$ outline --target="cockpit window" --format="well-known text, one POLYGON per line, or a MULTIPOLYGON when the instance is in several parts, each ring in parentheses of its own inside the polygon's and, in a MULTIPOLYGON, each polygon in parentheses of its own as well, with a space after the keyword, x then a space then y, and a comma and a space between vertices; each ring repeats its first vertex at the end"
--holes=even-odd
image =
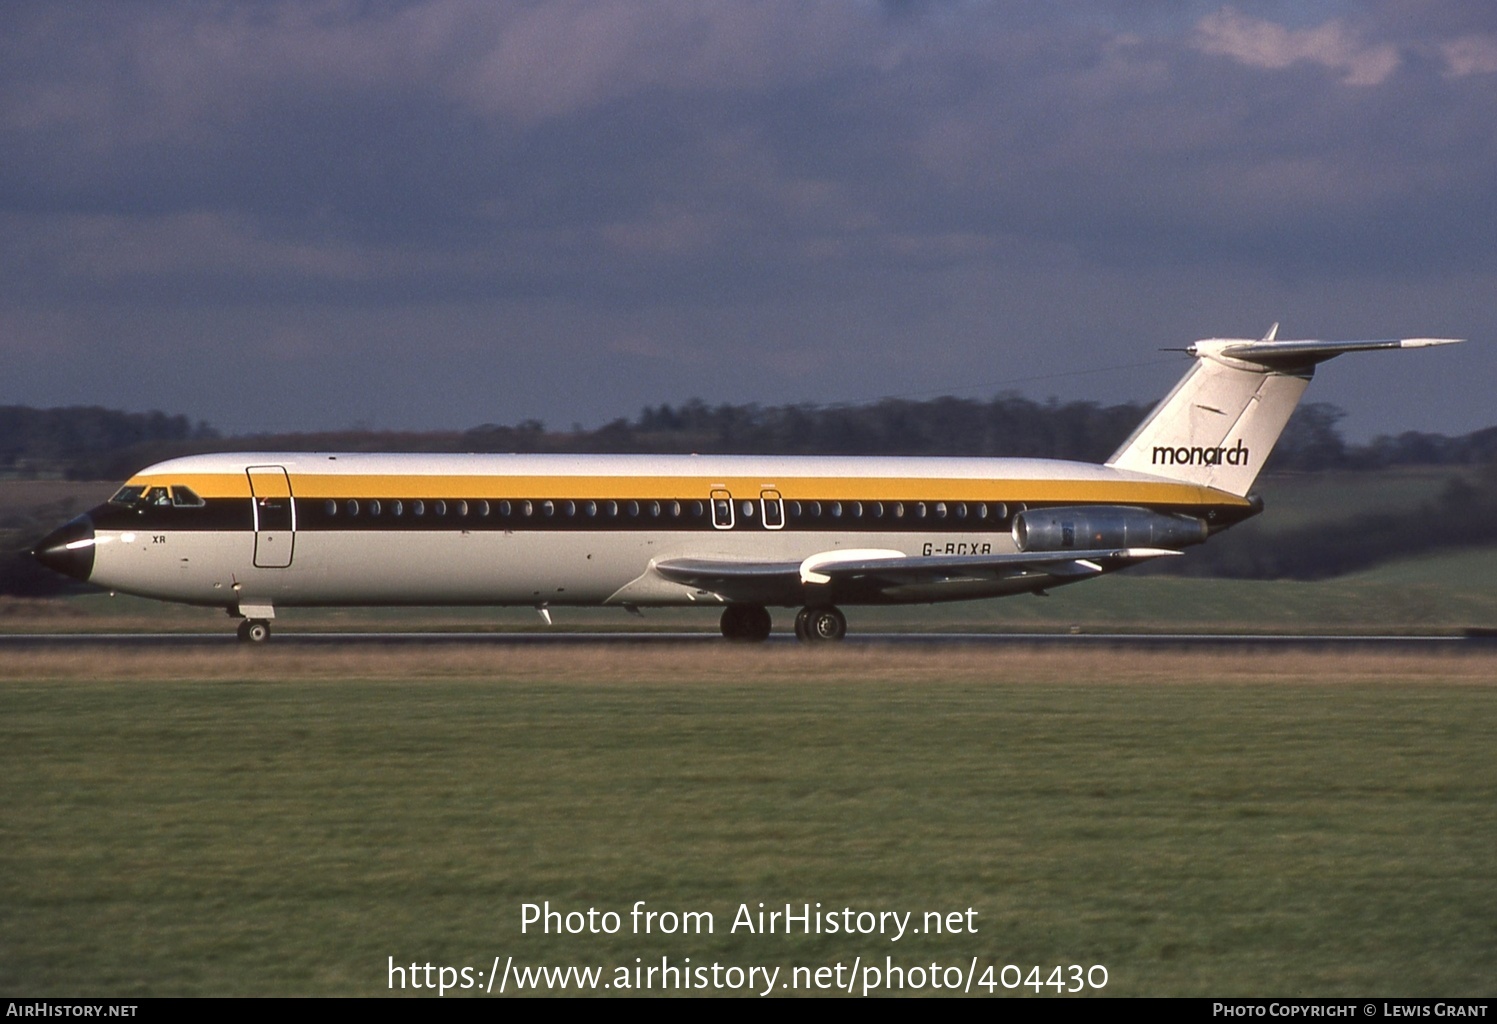
POLYGON ((168 488, 164 486, 124 486, 110 499, 110 503, 138 509, 148 506, 190 508, 203 507, 207 503, 194 491, 185 485, 172 485, 168 488))

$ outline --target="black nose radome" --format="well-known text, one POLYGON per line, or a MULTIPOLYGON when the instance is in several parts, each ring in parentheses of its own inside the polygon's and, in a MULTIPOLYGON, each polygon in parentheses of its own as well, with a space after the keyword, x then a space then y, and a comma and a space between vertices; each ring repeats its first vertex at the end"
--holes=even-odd
POLYGON ((81 515, 49 534, 36 544, 30 553, 41 564, 54 571, 85 582, 89 579, 94 566, 95 532, 93 521, 88 515, 81 515))

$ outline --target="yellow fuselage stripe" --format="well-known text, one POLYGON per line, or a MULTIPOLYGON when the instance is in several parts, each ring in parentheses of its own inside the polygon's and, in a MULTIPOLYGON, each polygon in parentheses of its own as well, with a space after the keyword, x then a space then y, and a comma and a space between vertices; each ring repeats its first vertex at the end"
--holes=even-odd
MULTIPOLYGON (((635 476, 291 474, 292 491, 297 498, 501 499, 506 498, 599 499, 653 499, 708 498, 713 490, 727 489, 736 497, 757 497, 761 490, 776 490, 786 500, 924 500, 1047 503, 1061 502, 1248 507, 1248 500, 1205 487, 1169 482, 1045 479, 953 479, 929 477, 793 477, 772 479, 665 476, 635 476)), ((250 497, 249 481, 244 473, 137 476, 129 482, 135 486, 184 484, 205 498, 250 497)))

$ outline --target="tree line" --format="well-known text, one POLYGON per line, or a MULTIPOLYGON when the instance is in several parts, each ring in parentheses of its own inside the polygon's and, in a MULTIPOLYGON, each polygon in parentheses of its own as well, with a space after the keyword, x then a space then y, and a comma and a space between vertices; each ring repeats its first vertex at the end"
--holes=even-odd
POLYGON ((0 406, 0 473, 14 477, 58 477, 85 479, 78 471, 86 472, 95 460, 138 446, 165 445, 202 445, 206 449, 218 440, 219 434, 205 423, 194 423, 185 416, 158 412, 132 413, 98 407, 79 407, 40 409, 17 406, 0 406))
MULTIPOLYGON (((185 454, 232 450, 504 452, 687 454, 877 455, 1057 458, 1099 463, 1111 454, 1151 409, 1135 402, 1106 406, 1093 402, 1042 402, 1009 392, 987 400, 945 397, 924 401, 890 399, 871 404, 846 406, 708 404, 700 400, 646 407, 634 419, 620 418, 595 429, 552 430, 536 419, 510 425, 486 424, 464 431, 418 432, 343 431, 225 437, 208 424, 158 412, 131 413, 95 408, 36 409, 0 406, 0 476, 123 479, 144 465, 185 454)), ((1344 440, 1338 426, 1344 414, 1332 404, 1308 403, 1296 410, 1265 471, 1312 471, 1416 465, 1478 465, 1497 459, 1497 426, 1456 438, 1412 432, 1355 445, 1344 440)))
POLYGON ((1207 545, 1189 550, 1186 556, 1169 568, 1171 574, 1217 578, 1318 580, 1355 573, 1395 559, 1416 557, 1437 551, 1497 545, 1497 461, 1489 461, 1475 470, 1448 478, 1436 496, 1406 511, 1368 508, 1338 520, 1287 528, 1275 527, 1270 513, 1212 539, 1207 545))
MULTIPOLYGON (((206 424, 159 412, 131 413, 96 408, 45 409, 0 406, 0 479, 55 478, 83 481, 121 481, 146 465, 179 455, 232 450, 902 455, 915 456, 1006 456, 1103 461, 1150 411, 1147 405, 1043 402, 1008 393, 986 401, 965 399, 891 400, 856 406, 662 404, 594 429, 551 430, 538 420, 446 432, 381 432, 361 430, 298 434, 225 437, 206 424)), ((1451 466, 1451 476, 1439 496, 1411 510, 1365 509, 1334 523, 1279 529, 1269 516, 1250 522, 1151 571, 1234 578, 1326 578, 1437 549, 1497 543, 1497 426, 1457 437, 1412 432, 1353 445, 1338 430, 1343 414, 1333 405, 1312 403, 1299 407, 1265 468, 1268 472, 1367 471, 1406 466, 1451 466)), ((88 505, 81 496, 34 507, 0 502, 0 594, 46 594, 70 586, 23 556, 27 545, 88 505)))

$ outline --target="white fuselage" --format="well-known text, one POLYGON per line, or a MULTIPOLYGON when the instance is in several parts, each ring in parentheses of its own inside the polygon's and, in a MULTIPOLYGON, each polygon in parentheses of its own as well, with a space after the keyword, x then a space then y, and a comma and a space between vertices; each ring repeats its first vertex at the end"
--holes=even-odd
MULTIPOLYGON (((653 605, 719 602, 715 592, 664 578, 651 568, 672 559, 775 563, 798 562, 827 552, 874 550, 911 556, 1013 553, 1012 516, 1028 507, 1125 505, 1212 518, 1222 526, 1252 513, 1247 501, 1207 488, 1099 466, 1039 460, 249 453, 187 457, 149 467, 128 482, 142 497, 164 488, 159 504, 107 505, 94 510, 93 584, 171 601, 223 606, 374 605, 653 605), (181 491, 202 501, 197 507, 167 503, 181 491)), ((985 596, 953 588, 910 600, 985 596)), ((802 596, 788 593, 780 604, 800 603, 802 596)))

